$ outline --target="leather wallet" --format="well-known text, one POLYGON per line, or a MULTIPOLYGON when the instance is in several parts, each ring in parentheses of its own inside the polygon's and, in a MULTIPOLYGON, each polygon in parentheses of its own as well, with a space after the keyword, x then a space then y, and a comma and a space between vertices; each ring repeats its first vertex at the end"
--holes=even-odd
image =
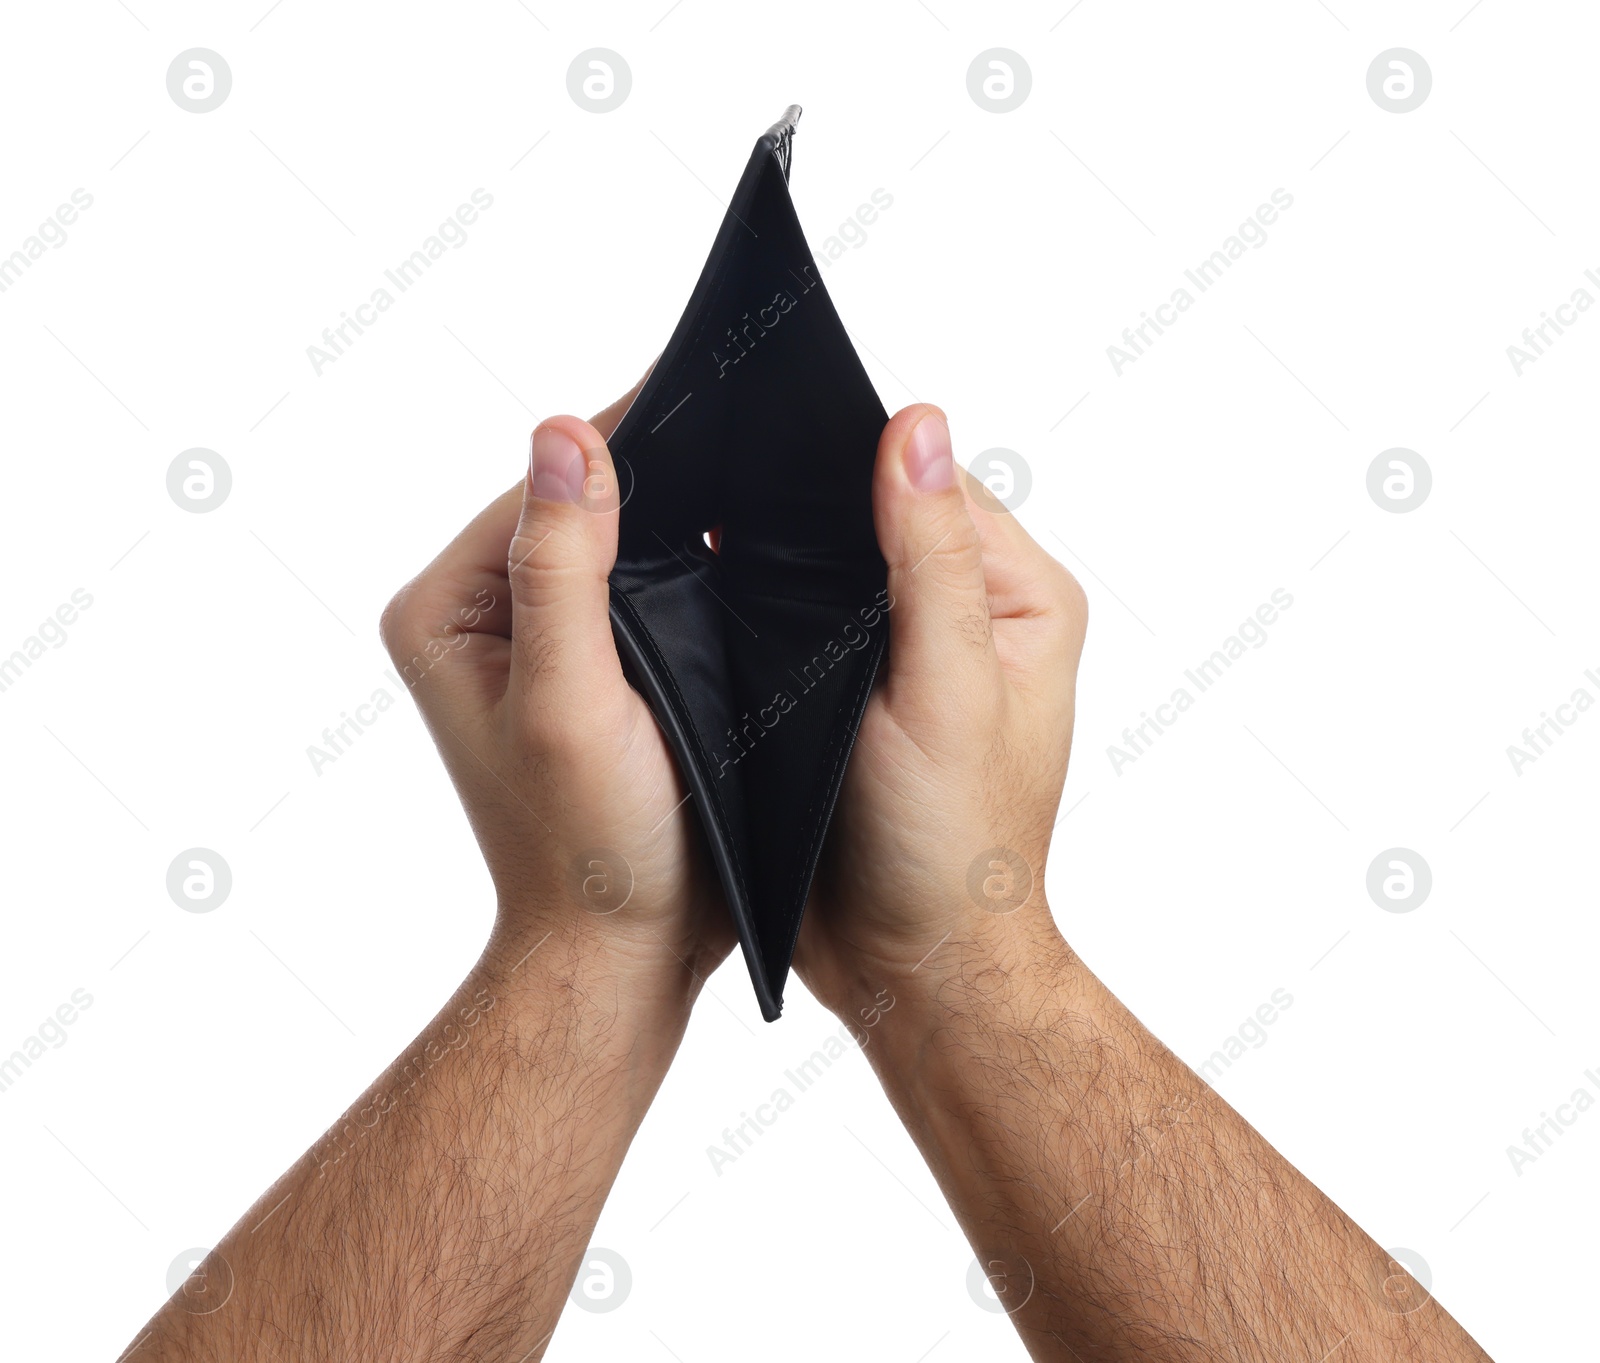
POLYGON ((610 582, 610 618, 625 674, 649 704, 677 757, 731 910, 764 1018, 777 1019, 804 908, 855 736, 887 641, 890 601, 872 520, 871 485, 876 444, 888 418, 827 294, 789 195, 788 178, 799 106, 793 106, 756 142, 692 295, 660 359, 609 441, 620 487, 619 554, 610 582))

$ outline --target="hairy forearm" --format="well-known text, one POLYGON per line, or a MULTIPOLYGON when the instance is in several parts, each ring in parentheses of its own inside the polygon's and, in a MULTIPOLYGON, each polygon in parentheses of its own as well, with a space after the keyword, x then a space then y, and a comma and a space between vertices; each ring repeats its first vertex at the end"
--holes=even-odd
POLYGON ((682 985, 663 968, 659 986, 625 981, 583 937, 580 932, 557 931, 519 962, 542 935, 496 943, 429 1027, 228 1234, 201 1270, 158 1314, 128 1355, 131 1363, 225 1357, 247 1363, 257 1360, 533 1360, 542 1357, 606 1194, 682 1032, 688 1004, 682 985))
POLYGON ((1337 1348, 1339 1363, 1454 1363, 1486 1357, 1458 1325, 1334 1205, 1119 1004, 1043 921, 945 946, 927 978, 908 987, 870 1054, 888 1092, 928 1160, 1034 1358, 1054 1360, 1321 1360, 1337 1348))

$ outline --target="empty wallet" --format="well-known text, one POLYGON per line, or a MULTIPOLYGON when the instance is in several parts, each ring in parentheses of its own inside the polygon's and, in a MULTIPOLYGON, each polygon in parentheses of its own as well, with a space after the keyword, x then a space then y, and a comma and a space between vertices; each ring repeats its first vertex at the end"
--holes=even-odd
POLYGON ((872 519, 871 486, 876 444, 888 418, 830 300, 790 199, 788 177, 799 106, 792 106, 756 143, 692 294, 664 352, 610 440, 620 500, 618 561, 610 578, 610 620, 626 676, 649 704, 673 749, 706 836, 765 1020, 777 1019, 804 907, 853 744, 887 642, 890 601, 872 519))

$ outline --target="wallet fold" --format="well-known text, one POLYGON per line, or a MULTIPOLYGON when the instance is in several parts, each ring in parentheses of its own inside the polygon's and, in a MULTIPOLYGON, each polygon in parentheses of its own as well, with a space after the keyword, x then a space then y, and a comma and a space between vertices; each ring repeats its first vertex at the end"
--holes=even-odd
POLYGON ((871 485, 876 446, 887 416, 822 283, 787 188, 798 109, 793 105, 756 143, 694 290, 663 354, 609 441, 620 484, 619 554, 610 582, 611 624, 627 677, 651 707, 677 758, 729 905, 764 1018, 777 1019, 801 919, 856 733, 886 646, 890 603, 872 519, 871 485))

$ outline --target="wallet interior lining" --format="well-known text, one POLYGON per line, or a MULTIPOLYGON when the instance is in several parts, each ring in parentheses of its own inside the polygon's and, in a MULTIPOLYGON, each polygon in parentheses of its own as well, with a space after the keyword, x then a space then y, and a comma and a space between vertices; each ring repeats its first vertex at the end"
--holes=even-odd
POLYGON ((790 115, 757 143, 682 320, 610 444, 624 487, 617 566, 612 576, 613 626, 628 674, 662 722, 700 814, 765 1017, 776 1018, 806 899, 853 739, 887 638, 887 621, 874 606, 886 578, 871 522, 871 466, 885 414, 828 298, 789 197, 785 170, 794 121, 790 115), (709 551, 701 536, 721 525, 721 553, 709 551))

